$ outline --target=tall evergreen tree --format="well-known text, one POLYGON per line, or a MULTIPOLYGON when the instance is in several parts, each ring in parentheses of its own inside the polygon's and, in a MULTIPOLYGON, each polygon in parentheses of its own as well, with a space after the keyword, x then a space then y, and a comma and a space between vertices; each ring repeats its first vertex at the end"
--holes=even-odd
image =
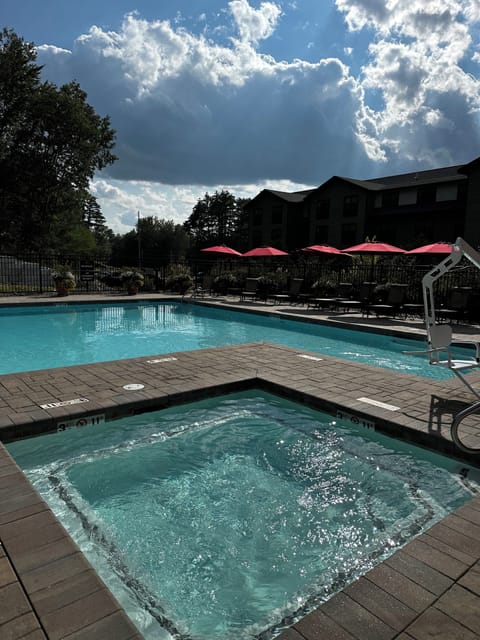
POLYGON ((242 243, 243 237, 242 231, 243 225, 243 205, 247 200, 236 198, 228 190, 223 190, 212 195, 206 193, 203 198, 199 199, 193 208, 192 213, 184 224, 184 228, 189 233, 197 247, 201 248, 211 244, 217 244, 242 243))

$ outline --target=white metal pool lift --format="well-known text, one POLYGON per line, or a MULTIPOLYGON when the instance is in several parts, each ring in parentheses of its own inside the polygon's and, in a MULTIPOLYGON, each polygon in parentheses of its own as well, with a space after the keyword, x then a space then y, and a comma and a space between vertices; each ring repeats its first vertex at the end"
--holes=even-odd
POLYGON ((480 412, 480 394, 461 373, 471 369, 480 367, 480 343, 472 341, 452 339, 452 327, 447 324, 437 324, 435 320, 435 309, 433 289, 434 283, 446 273, 455 267, 465 257, 480 270, 480 254, 460 237, 452 245, 452 253, 425 275, 422 280, 422 287, 428 347, 426 351, 409 353, 429 353, 430 364, 447 368, 451 370, 473 394, 478 399, 454 416, 451 427, 451 436, 453 441, 459 449, 470 454, 479 454, 480 450, 468 447, 462 443, 458 434, 458 429, 462 420, 472 414, 480 412), (452 357, 450 346, 455 345, 469 345, 475 347, 475 355, 469 359, 459 359, 452 357))
POLYGON ((480 401, 480 393, 463 377, 462 372, 471 369, 480 367, 480 343, 467 340, 452 339, 452 327, 447 324, 436 324, 433 286, 436 281, 453 268, 465 257, 480 270, 480 254, 461 238, 457 238, 453 245, 451 254, 424 276, 422 280, 422 284, 424 307, 424 313, 427 335, 428 349, 422 353, 428 353, 430 358, 430 364, 448 368, 460 379, 475 396, 480 401), (450 349, 452 344, 460 345, 461 344, 473 346, 476 354, 471 358, 463 359, 453 358, 450 349))

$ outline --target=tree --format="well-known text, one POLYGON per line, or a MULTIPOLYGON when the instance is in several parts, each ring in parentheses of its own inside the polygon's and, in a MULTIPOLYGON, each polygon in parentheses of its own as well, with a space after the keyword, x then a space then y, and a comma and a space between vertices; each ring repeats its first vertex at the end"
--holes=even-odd
POLYGON ((111 244, 114 237, 114 233, 106 224, 106 220, 101 211, 100 205, 93 195, 89 194, 85 197, 83 213, 83 223, 93 236, 95 240, 97 251, 104 255, 109 254, 111 250, 111 244))
POLYGON ((116 236, 113 243, 112 260, 115 265, 138 265, 141 261, 141 266, 154 268, 184 259, 189 243, 188 235, 181 224, 176 224, 171 220, 165 220, 150 216, 151 217, 140 218, 136 229, 122 236, 116 236))
POLYGON ((12 31, 4 29, 0 36, 0 247, 8 249, 65 251, 69 237, 89 239, 93 230, 85 226, 85 213, 92 205, 89 183, 95 172, 114 162, 116 158, 112 153, 115 137, 108 116, 101 118, 86 101, 87 95, 75 81, 57 88, 54 84, 40 81, 41 67, 36 64, 36 54, 33 45, 26 43, 12 31))
POLYGON ((194 207, 190 216, 184 224, 184 228, 189 233, 198 249, 210 244, 230 244, 236 241, 243 247, 242 239, 243 215, 243 206, 245 199, 236 198, 229 191, 223 190, 220 192, 216 191, 214 195, 205 194, 203 198, 198 200, 194 207))
POLYGON ((174 261, 183 260, 189 245, 189 237, 181 224, 175 224, 173 220, 163 220, 156 217, 148 217, 140 219, 136 229, 140 234, 141 257, 143 266, 157 266, 164 265, 174 261))

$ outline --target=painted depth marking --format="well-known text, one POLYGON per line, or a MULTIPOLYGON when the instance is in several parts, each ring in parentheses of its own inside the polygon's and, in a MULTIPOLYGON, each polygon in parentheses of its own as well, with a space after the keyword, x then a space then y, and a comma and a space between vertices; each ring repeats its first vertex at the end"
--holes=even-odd
POLYGON ((324 359, 322 358, 313 356, 305 354, 297 354, 298 356, 306 359, 317 361, 321 361, 324 359))
POLYGON ((60 407, 78 404, 82 403, 89 402, 89 400, 85 398, 79 398, 75 399, 57 402, 53 402, 40 405, 40 408, 44 409, 60 407))
POLYGON ((84 418, 80 418, 59 422, 57 424, 57 432, 61 432, 73 428, 78 428, 95 425, 102 424, 105 422, 105 414, 98 414, 90 416, 84 418))
POLYGON ((175 357, 167 357, 159 359, 146 360, 145 362, 149 364, 154 364, 172 361, 176 361, 178 359, 175 357))
POLYGON ((375 431, 375 422, 371 420, 368 420, 344 411, 339 408, 336 413, 336 417, 350 422, 351 424, 375 431))
POLYGON ((390 411, 397 411, 401 408, 394 405, 393 405, 385 403, 372 399, 364 397, 362 397, 357 399, 357 401, 363 402, 390 411))

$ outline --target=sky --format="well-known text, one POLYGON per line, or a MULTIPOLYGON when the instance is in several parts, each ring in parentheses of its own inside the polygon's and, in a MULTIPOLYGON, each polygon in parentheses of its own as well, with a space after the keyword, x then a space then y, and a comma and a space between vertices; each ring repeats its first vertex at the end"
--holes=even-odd
POLYGON ((88 101, 100 116, 108 115, 116 132, 116 163, 96 175, 90 184, 110 227, 117 233, 130 232, 140 217, 153 216, 183 224, 204 194, 226 189, 237 197, 253 197, 264 188, 294 191, 318 186, 334 175, 362 179, 466 163, 480 156, 480 0, 80 0, 1 0, 0 26, 10 28, 37 47, 37 61, 43 65, 43 78, 59 85, 76 79, 88 94, 88 101))

